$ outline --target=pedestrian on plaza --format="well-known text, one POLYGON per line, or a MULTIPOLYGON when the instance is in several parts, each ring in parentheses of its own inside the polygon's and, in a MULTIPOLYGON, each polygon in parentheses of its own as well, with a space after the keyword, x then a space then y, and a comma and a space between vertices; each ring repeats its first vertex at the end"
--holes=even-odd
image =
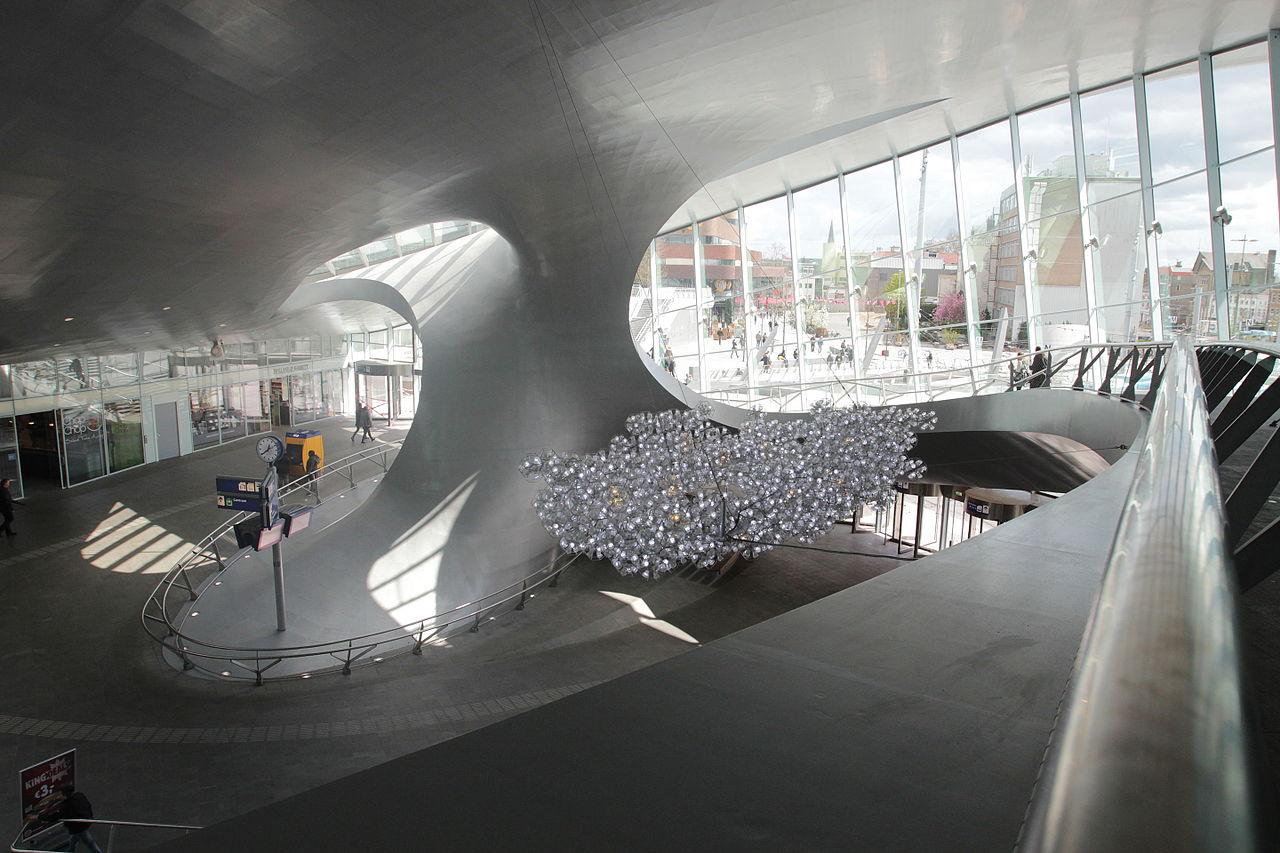
POLYGON ((926 355, 926 362, 927 366, 931 369, 933 364, 933 353, 929 351, 926 355))
POLYGON ((70 838, 70 844, 65 850, 75 851, 82 842, 91 853, 104 853, 89 832, 91 824, 83 821, 93 819, 93 810, 88 798, 81 792, 76 791, 73 786, 67 786, 62 791, 64 799, 59 812, 59 818, 63 821, 70 838))
POLYGON ((731 356, 736 357, 738 353, 738 341, 736 337, 732 339, 731 352, 731 356))
POLYGON ((1010 375, 1010 379, 1009 390, 1019 390, 1026 384, 1029 374, 1025 354, 1019 353, 1016 359, 1011 362, 1009 367, 1010 375))
POLYGON ((363 421, 366 413, 363 405, 357 400, 355 415, 355 429, 351 437, 351 442, 354 444, 356 438, 360 433, 364 425, 363 421))
POLYGON ((1049 383, 1049 370, 1051 366, 1051 356, 1040 347, 1036 347, 1031 363, 1031 375, 1029 384, 1031 388, 1048 387, 1049 383))
POLYGON ((761 358, 763 368, 766 373, 770 371, 771 363, 770 357, 767 352, 761 358))
POLYGON ((829 369, 833 368, 834 361, 835 361, 833 353, 828 353, 826 358, 826 362, 829 369))
POLYGON ((799 348, 797 347, 793 349, 793 357, 794 361, 798 364, 800 359, 799 357, 800 353, 799 348))
POLYGON ((14 503, 10 487, 13 482, 12 478, 2 478, 0 482, 0 518, 4 519, 0 527, 6 537, 13 537, 18 535, 13 528, 14 514, 14 503))
POLYGON ((364 407, 363 428, 363 435, 361 439, 362 444, 368 441, 375 440, 371 433, 372 421, 373 420, 371 406, 367 403, 364 407))

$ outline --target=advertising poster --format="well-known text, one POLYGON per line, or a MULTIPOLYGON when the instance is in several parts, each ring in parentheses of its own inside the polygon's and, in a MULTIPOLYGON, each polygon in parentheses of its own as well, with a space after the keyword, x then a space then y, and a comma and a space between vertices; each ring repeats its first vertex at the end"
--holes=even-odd
POLYGON ((20 771, 21 804, 23 825, 23 837, 27 838, 57 823, 57 815, 63 801, 62 788, 75 785, 75 749, 56 755, 20 771))

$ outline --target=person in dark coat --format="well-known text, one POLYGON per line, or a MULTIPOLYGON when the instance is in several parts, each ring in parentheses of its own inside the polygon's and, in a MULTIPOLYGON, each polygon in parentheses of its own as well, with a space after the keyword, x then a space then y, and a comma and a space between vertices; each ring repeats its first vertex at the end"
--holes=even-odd
POLYGON ((13 528, 14 514, 14 502, 10 488, 13 480, 9 478, 2 478, 0 482, 0 517, 3 521, 0 528, 8 538, 18 535, 13 528))
POLYGON ((304 481, 307 488, 313 493, 318 503, 319 497, 317 478, 317 473, 320 467, 320 458, 316 451, 310 450, 305 465, 305 474, 304 481))
MULTIPOLYGON (((366 404, 363 409, 363 435, 361 439, 361 443, 374 440, 374 438, 371 433, 372 419, 372 414, 370 406, 366 404)), ((674 359, 671 360, 671 369, 674 370, 674 359)))
POLYGON ((357 401, 355 413, 355 428, 350 441, 354 444, 356 438, 360 433, 364 425, 364 419, 366 412, 364 405, 357 401))
POLYGON ((89 832, 91 824, 76 820, 76 818, 93 820, 93 810, 88 798, 81 792, 76 791, 72 786, 63 789, 64 801, 58 814, 70 836, 70 845, 66 850, 75 851, 82 842, 91 853, 104 853, 89 832))
POLYGON ((1031 363, 1031 376, 1029 384, 1031 388, 1048 387, 1050 381, 1048 373, 1051 366, 1051 358, 1048 352, 1036 347, 1031 363))

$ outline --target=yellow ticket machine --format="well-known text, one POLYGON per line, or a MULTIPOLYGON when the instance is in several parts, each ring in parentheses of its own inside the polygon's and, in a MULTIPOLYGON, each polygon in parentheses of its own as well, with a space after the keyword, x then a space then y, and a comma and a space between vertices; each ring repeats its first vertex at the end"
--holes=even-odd
POLYGON ((291 477, 299 477, 306 473, 306 461, 313 449, 319 457, 319 463, 322 467, 324 463, 324 454, 323 439, 321 433, 315 430, 298 430, 286 432, 286 453, 289 465, 289 473, 291 477))

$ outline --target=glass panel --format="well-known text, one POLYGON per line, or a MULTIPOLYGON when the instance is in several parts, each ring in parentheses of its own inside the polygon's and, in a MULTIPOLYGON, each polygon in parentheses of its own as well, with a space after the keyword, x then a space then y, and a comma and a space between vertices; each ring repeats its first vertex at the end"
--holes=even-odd
POLYGON ((133 353, 104 356, 100 361, 99 369, 103 384, 109 387, 138 383, 138 353, 133 353))
POLYGON ((227 411, 238 421, 242 422, 247 434, 269 431, 271 427, 269 401, 265 399, 263 382, 251 382, 245 384, 230 386, 225 389, 227 411))
POLYGON ((1028 350, 1028 326, 1025 317, 998 313, 996 317, 980 322, 978 326, 979 336, 978 347, 982 355, 979 362, 1002 361, 1028 350))
POLYGON ((1098 245, 1092 248, 1097 305, 1104 306, 1098 313, 1098 323, 1106 341, 1130 341, 1150 338, 1149 316, 1143 321, 1144 286, 1146 273, 1146 244, 1141 192, 1111 198, 1100 204, 1092 204, 1087 212, 1090 232, 1098 245))
POLYGON ((103 476, 106 472, 102 435, 103 423, 103 408, 97 404, 90 404, 85 406, 73 407, 58 410, 58 423, 61 430, 63 466, 67 483, 73 485, 103 476))
POLYGON ((223 417, 223 396, 221 387, 211 387, 197 391, 189 392, 193 449, 216 445, 220 443, 220 423, 223 417))
POLYGON ((1276 289, 1277 275, 1277 250, 1280 246, 1280 224, 1278 220, 1276 180, 1273 151, 1267 150, 1221 166, 1223 203, 1231 214, 1231 223, 1224 228, 1229 273, 1231 332, 1233 338, 1274 341, 1280 314, 1280 289, 1276 289))
POLYGON ((360 267, 364 265, 356 249, 349 252, 332 259, 331 263, 335 271, 339 272, 360 267))
POLYGON ((762 382, 795 381, 793 351, 798 346, 792 261, 786 197, 780 197, 753 205, 745 209, 746 238, 751 267, 749 277, 752 309, 756 312, 757 327, 764 335, 764 353, 760 360, 762 382), (764 355, 768 355, 768 365, 766 369, 764 355))
POLYGON ((388 331, 385 329, 379 329, 368 333, 368 345, 366 353, 366 359, 376 361, 386 361, 388 352, 388 331))
POLYGON ((1194 330, 1198 336, 1217 336, 1211 257, 1207 187, 1205 174, 1201 172, 1155 187, 1154 192, 1155 213, 1162 231, 1156 236, 1161 304, 1175 313, 1164 318, 1166 332, 1194 330), (1198 319, 1192 308, 1199 304, 1198 319))
POLYGON ((1014 195, 1014 174, 1008 120, 972 132, 958 138, 959 156, 959 169, 964 192, 966 224, 970 235, 984 234, 1017 223, 1017 204, 1014 195))
POLYGON ((1034 285, 1038 324, 1045 329, 1045 343, 1049 346, 1065 345, 1087 339, 1087 316, 1083 280, 1083 245, 1081 235, 1080 216, 1071 212, 1031 222, 1026 229, 1028 240, 1038 255, 1031 265, 1034 285))
POLYGON ((141 404, 139 399, 118 399, 105 404, 106 441, 109 468, 112 473, 142 464, 144 460, 143 447, 141 404))
POLYGON ((797 298, 806 304, 804 335, 806 339, 831 326, 829 313, 839 314, 835 328, 841 330, 847 325, 846 280, 843 236, 841 232, 841 216, 838 181, 832 180, 795 193, 793 197, 798 261, 800 278, 796 286, 797 298))
MULTIPOLYGON (((319 418, 322 402, 322 396, 319 384, 319 373, 304 373, 290 377, 291 406, 294 424, 308 423, 319 418)), ((380 384, 383 388, 383 400, 387 394, 385 390, 386 382, 385 377, 370 377, 370 384, 376 386, 380 384)))
POLYGON ((653 316, 653 308, 650 287, 652 276, 651 264, 653 245, 651 241, 637 267, 630 294, 628 314, 632 339, 639 351, 647 353, 652 348, 653 316))
POLYGON ((686 309, 691 312, 695 303, 695 277, 693 265, 694 254, 693 239, 693 228, 689 227, 656 238, 655 245, 658 256, 657 313, 686 309))
POLYGON ((60 391, 75 391, 100 387, 98 368, 98 359, 75 356, 56 359, 60 391))
POLYGON ((702 255, 702 272, 705 285, 701 298, 704 305, 701 330, 705 355, 707 376, 699 377, 704 383, 712 383, 712 377, 738 377, 740 381, 745 375, 746 351, 745 346, 746 332, 745 301, 741 271, 740 229, 736 210, 699 223, 698 234, 702 255))
POLYGON ((414 416, 416 399, 414 377, 397 377, 400 393, 399 410, 401 417, 410 417, 414 416))
POLYGON ((846 204, 848 220, 847 242, 854 276, 853 284, 858 313, 856 325, 851 321, 849 330, 837 330, 841 337, 858 337, 881 329, 900 328, 905 315, 899 305, 902 294, 902 258, 897 203, 892 163, 886 162, 846 175, 846 204))
POLYGON ((399 253, 393 240, 389 237, 365 245, 362 249, 366 257, 367 262, 371 264, 397 257, 399 253))
POLYGON ((1204 151, 1203 118, 1200 96, 1198 63, 1192 62, 1145 77, 1150 153, 1154 183, 1160 183, 1205 168, 1204 151))
POLYGON ((958 291, 959 229, 955 203, 954 177, 949 143, 944 142, 899 158, 908 267, 908 282, 917 288, 921 326, 933 325, 932 315, 941 296, 958 291))
POLYGON ((1271 97, 1266 43, 1258 44, 1216 55, 1212 58, 1214 96, 1218 133, 1219 161, 1226 161, 1271 145, 1273 141, 1273 129, 1270 109, 1271 97))
POLYGON ((396 240, 399 244, 402 253, 416 252, 430 245, 431 234, 429 227, 408 229, 395 235, 396 240))
POLYGON ((1074 144, 1069 101, 1063 101, 1018 116, 1019 133, 1023 165, 1023 192, 1028 222, 1078 209, 1078 193, 1074 155, 1074 144))
POLYGON ((1082 95, 1080 101, 1083 146, 1085 155, 1087 203, 1095 204, 1139 189, 1140 174, 1135 106, 1131 83, 1124 83, 1110 88, 1082 95))
POLYGON ((412 331, 407 324, 398 327, 393 330, 393 338, 394 342, 392 360, 397 362, 410 363, 413 359, 414 348, 412 331))
MULTIPOLYGON (((24 494, 20 469, 16 418, 11 415, 0 416, 0 479, 11 479, 10 492, 13 498, 18 499, 22 498, 24 494)), ((12 407, 6 407, 11 411, 12 407)))

